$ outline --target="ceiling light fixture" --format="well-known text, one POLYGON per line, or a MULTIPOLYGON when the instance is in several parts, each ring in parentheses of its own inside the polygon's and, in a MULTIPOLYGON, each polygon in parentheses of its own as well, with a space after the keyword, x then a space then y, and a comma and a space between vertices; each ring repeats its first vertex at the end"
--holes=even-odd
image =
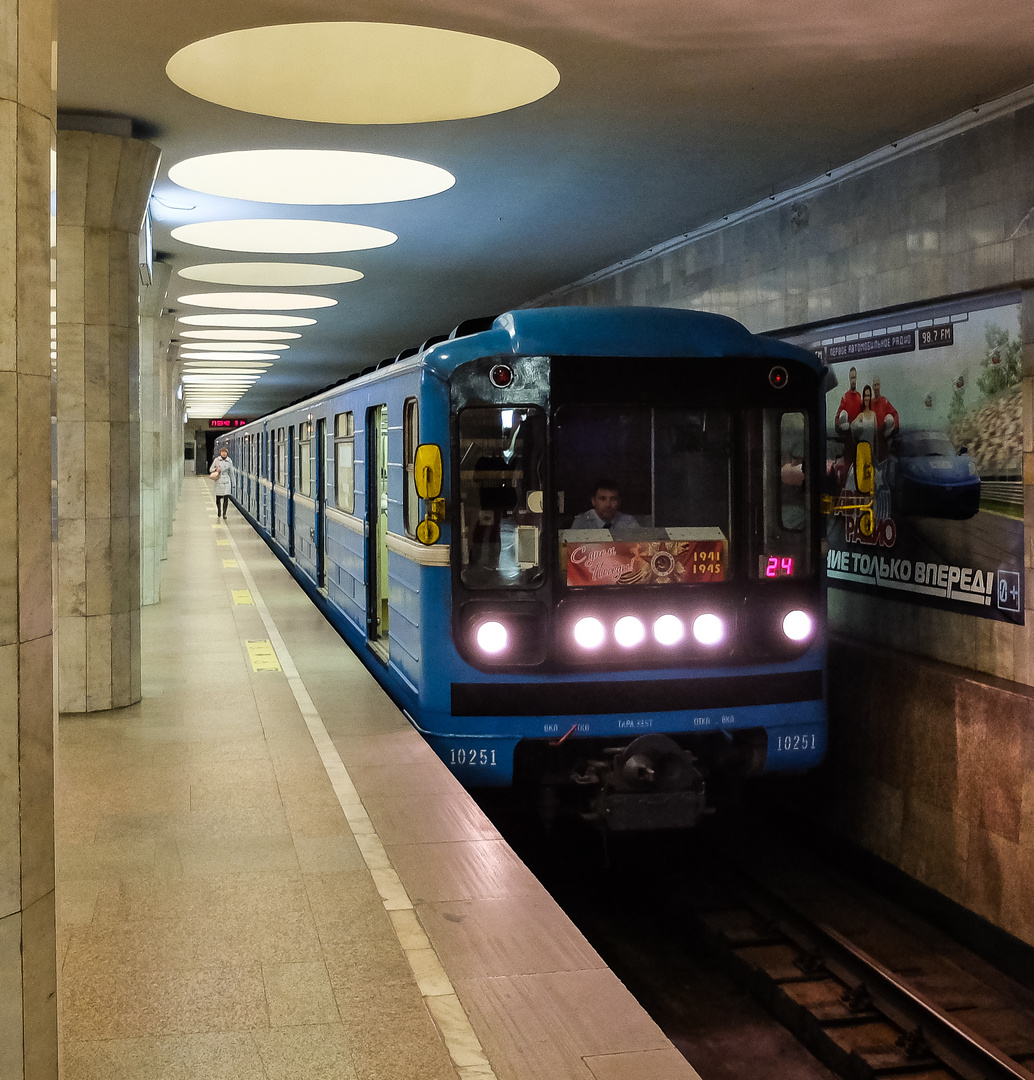
POLYGON ((206 342, 215 341, 277 341, 298 339, 302 336, 295 332, 260 329, 195 330, 179 331, 179 337, 189 339, 201 339, 206 342))
MULTIPOLYGON (((181 359, 208 360, 219 360, 224 358, 226 354, 215 352, 199 351, 181 353, 181 359)), ((278 360, 281 356, 277 353, 255 352, 253 353, 241 353, 233 354, 238 358, 251 361, 264 360, 278 360)))
POLYGON ((368 226, 335 221, 302 219, 250 218, 195 222, 176 227, 171 232, 172 238, 188 244, 222 250, 261 253, 324 253, 365 250, 389 246, 397 241, 397 235, 389 231, 368 226))
POLYGON ((444 169, 428 163, 386 155, 340 150, 300 149, 258 149, 206 155, 180 161, 169 169, 169 179, 180 186, 217 196, 258 202, 300 205, 351 205, 384 203, 422 198, 448 190, 455 184, 455 177, 444 169))
POLYGON ((561 78, 555 66, 539 54, 508 42, 439 28, 373 22, 313 22, 242 29, 196 41, 175 53, 165 68, 170 79, 188 93, 231 109, 292 119, 340 124, 400 124, 468 118, 505 111, 538 100, 556 88, 561 78))
POLYGON ((263 292, 219 293, 193 294, 179 297, 178 302, 186 305, 247 310, 301 310, 334 306, 338 303, 335 299, 312 294, 302 294, 263 292))
POLYGON ((259 286, 317 286, 347 283, 361 280, 364 275, 359 271, 341 267, 303 263, 255 262, 204 264, 179 269, 180 276, 187 279, 226 285, 259 286))
POLYGON ((208 351, 233 353, 251 351, 287 350, 292 347, 286 343, 278 342, 218 341, 211 341, 203 343, 189 342, 180 343, 182 349, 194 349, 200 347, 208 351))
POLYGON ((223 327, 252 327, 256 328, 277 327, 297 327, 315 325, 317 320, 309 317, 253 313, 220 314, 209 313, 205 314, 178 316, 177 322, 192 326, 223 327))

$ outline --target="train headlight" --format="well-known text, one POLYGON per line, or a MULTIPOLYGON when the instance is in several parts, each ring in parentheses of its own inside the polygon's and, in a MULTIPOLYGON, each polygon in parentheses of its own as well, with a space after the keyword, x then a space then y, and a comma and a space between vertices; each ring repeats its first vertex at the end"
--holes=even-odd
POLYGON ((665 614, 656 619, 653 628, 654 637, 659 644, 667 646, 675 645, 682 641, 685 635, 685 626, 677 616, 670 614, 665 614))
POLYGON ((600 620, 593 617, 583 617, 576 622, 573 633, 575 641, 581 647, 587 649, 595 649, 602 645, 605 639, 605 629, 600 620))
POLYGON ((788 639, 795 642, 802 642, 806 640, 812 635, 814 628, 814 622, 811 616, 803 610, 796 609, 789 612, 783 617, 782 624, 783 632, 788 639))
POLYGON ((505 626, 497 621, 487 621, 480 624, 476 631, 475 637, 478 647, 485 653, 491 655, 498 655, 506 649, 509 643, 509 635, 505 626))
POLYGON ((720 644, 725 636, 725 627, 723 621, 716 615, 708 613, 697 616, 693 623, 693 634, 695 638, 701 645, 712 646, 720 644))
POLYGON ((615 640, 624 647, 630 648, 639 644, 645 639, 646 633, 644 625, 641 620, 634 616, 624 616, 617 621, 614 630, 615 640))

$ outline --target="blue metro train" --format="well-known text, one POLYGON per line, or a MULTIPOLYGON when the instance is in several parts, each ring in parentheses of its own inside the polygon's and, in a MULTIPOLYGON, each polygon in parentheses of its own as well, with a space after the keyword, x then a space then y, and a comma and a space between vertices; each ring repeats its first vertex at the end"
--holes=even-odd
POLYGON ((811 352, 751 333, 726 316, 672 309, 568 307, 517 311, 470 322, 219 438, 236 464, 234 501, 465 787, 533 784, 613 829, 688 826, 705 811, 711 787, 749 775, 812 768, 825 753, 825 593, 820 502, 824 463, 825 367, 811 352))

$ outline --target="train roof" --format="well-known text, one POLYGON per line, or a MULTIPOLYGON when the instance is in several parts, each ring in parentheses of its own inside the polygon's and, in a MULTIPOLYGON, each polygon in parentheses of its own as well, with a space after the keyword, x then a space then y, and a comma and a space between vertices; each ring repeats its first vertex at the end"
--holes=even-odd
POLYGON ((471 346, 476 346, 477 355, 504 355, 639 356, 643 357, 680 356, 689 358, 750 357, 796 359, 820 373, 826 365, 812 352, 769 337, 751 334, 740 322, 719 314, 678 309, 628 306, 624 307, 564 307, 512 310, 497 317, 487 329, 469 337, 451 339, 430 349, 423 359, 425 365, 445 373, 471 357, 471 346))
POLYGON ((750 357, 797 360, 821 374, 828 366, 810 351, 769 336, 755 335, 735 319, 718 314, 691 310, 639 306, 593 307, 568 306, 564 307, 517 309, 492 317, 472 319, 458 325, 450 335, 428 338, 420 347, 405 350, 374 365, 267 414, 271 417, 305 402, 313 401, 358 378, 371 379, 387 376, 391 367, 422 365, 445 379, 460 364, 481 356, 540 355, 718 358, 750 357))

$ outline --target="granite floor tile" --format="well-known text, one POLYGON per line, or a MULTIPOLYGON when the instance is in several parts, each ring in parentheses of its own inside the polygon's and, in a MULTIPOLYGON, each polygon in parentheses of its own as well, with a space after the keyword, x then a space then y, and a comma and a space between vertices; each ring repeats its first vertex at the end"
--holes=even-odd
POLYGON ((513 897, 420 905, 418 914, 432 944, 441 955, 448 957, 448 969, 453 980, 531 974, 547 971, 575 971, 587 969, 604 969, 604 963, 548 895, 513 897))

